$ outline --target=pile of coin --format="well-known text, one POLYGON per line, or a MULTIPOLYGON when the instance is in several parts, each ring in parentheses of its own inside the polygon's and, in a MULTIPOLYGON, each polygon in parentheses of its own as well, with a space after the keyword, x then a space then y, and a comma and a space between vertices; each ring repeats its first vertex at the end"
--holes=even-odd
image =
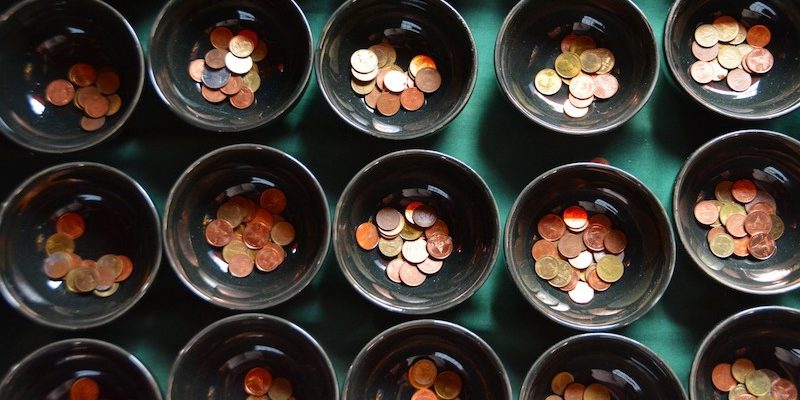
POLYGON ((711 252, 719 258, 727 258, 733 255, 740 257, 751 256, 758 260, 765 260, 773 256, 777 250, 776 241, 784 234, 784 223, 777 213, 776 201, 772 195, 756 186, 752 180, 741 179, 734 182, 726 180, 719 182, 715 188, 715 200, 701 200, 695 205, 694 216, 700 224, 711 227, 707 235, 707 239, 711 252))
POLYGON ((200 88, 203 98, 212 103, 220 103, 227 99, 234 108, 245 109, 251 106, 255 101, 255 93, 261 85, 261 79, 257 63, 265 59, 268 51, 268 46, 254 31, 247 29, 241 30, 235 36, 228 27, 218 26, 210 32, 210 42, 214 48, 206 53, 204 58, 191 61, 188 71, 191 78, 196 82, 200 83, 200 88))
POLYGON ((56 106, 64 106, 71 103, 85 114, 79 123, 82 129, 89 132, 99 130, 105 123, 106 117, 116 114, 121 108, 122 100, 116 93, 120 86, 120 78, 116 71, 110 68, 103 68, 98 71, 91 65, 83 63, 77 63, 70 68, 68 74, 68 80, 58 79, 52 81, 46 86, 45 97, 47 102, 56 106))
POLYGON ((244 386, 245 392, 249 395, 246 400, 294 400, 293 393, 293 385, 288 379, 280 377, 274 378, 268 369, 260 367, 256 367, 249 370, 245 376, 244 381, 244 386))
POLYGON ((281 216, 287 205, 286 195, 278 188, 268 188, 259 195, 258 204, 243 195, 234 196, 219 206, 216 212, 216 219, 206 219, 205 224, 205 237, 208 244, 216 248, 222 248, 222 258, 228 265, 228 271, 233 277, 242 278, 249 276, 256 267, 259 271, 268 272, 274 271, 285 259, 287 254, 283 247, 292 243, 295 238, 295 227, 281 216))
POLYGON ((611 391, 605 386, 599 383, 592 383, 587 386, 581 383, 575 381, 574 376, 568 372, 558 372, 551 381, 551 389, 553 393, 544 399, 547 400, 611 400, 611 391))
POLYGON ((774 65, 774 56, 765 48, 771 40, 771 32, 765 25, 754 25, 748 28, 741 22, 729 16, 720 16, 714 20, 712 24, 702 24, 695 31, 692 46, 692 52, 697 61, 690 68, 690 76, 697 82, 701 84, 725 80, 730 89, 739 92, 747 91, 753 84, 753 74, 766 74, 774 65))
POLYGON ((437 366, 432 360, 426 358, 422 358, 415 361, 410 367, 407 374, 408 383, 416 390, 410 400, 450 400, 459 398, 463 384, 461 377, 457 373, 450 371, 445 371, 439 372, 437 366))
POLYGON ((99 386, 95 380, 87 377, 80 377, 74 381, 70 387, 69 394, 69 400, 99 400, 100 392, 99 386))
POLYGON ((618 79, 610 73, 615 65, 615 56, 609 49, 599 48, 592 37, 585 35, 569 34, 562 39, 560 46, 561 53, 556 57, 554 69, 549 68, 539 71, 534 78, 534 85, 537 91, 546 96, 556 95, 564 83, 568 86, 568 98, 563 104, 563 110, 566 115, 573 118, 580 118, 587 115, 590 107, 597 100, 605 100, 616 94, 619 88, 618 79))
POLYGON ((359 225, 355 233, 357 245, 364 250, 371 251, 377 247, 382 255, 393 259, 386 265, 386 273, 391 282, 400 283, 413 287, 421 285, 429 275, 437 273, 443 267, 443 262, 453 251, 453 240, 449 233, 449 228, 445 222, 441 220, 433 207, 420 201, 410 201, 401 212, 392 207, 385 207, 377 212, 374 225, 372 219, 359 225))
POLYGON ((385 42, 354 52, 351 57, 351 87, 357 94, 362 95, 367 106, 385 116, 392 116, 398 113, 401 108, 412 112, 421 109, 425 103, 426 95, 436 92, 441 87, 441 76, 437 70, 436 62, 429 55, 417 55, 411 59, 407 72, 395 64, 397 57, 396 48, 385 42))
POLYGON ((767 369, 756 369, 752 361, 745 358, 740 358, 735 360, 733 364, 723 363, 718 364, 712 369, 711 379, 715 388, 728 394, 729 399, 754 399, 797 400, 798 392, 796 385, 788 379, 782 378, 774 371, 767 369))
POLYGON ((622 278, 624 271, 624 251, 627 245, 627 237, 623 231, 614 228, 611 220, 605 215, 598 213, 590 217, 585 209, 579 206, 570 206, 564 210, 561 216, 551 213, 542 217, 537 224, 538 238, 534 237, 531 253, 535 263, 534 270, 537 275, 568 294, 571 300, 579 304, 586 304, 593 299, 596 291, 604 291, 622 278))
POLYGON ((75 241, 85 233, 85 221, 81 215, 73 212, 68 212, 59 216, 56 223, 56 233, 47 238, 44 249, 47 256, 43 263, 43 272, 50 280, 63 280, 68 291, 75 293, 92 293, 98 297, 109 297, 117 291, 121 282, 125 281, 133 273, 133 264, 129 257, 123 255, 105 254, 96 261, 81 258, 75 251, 75 241))

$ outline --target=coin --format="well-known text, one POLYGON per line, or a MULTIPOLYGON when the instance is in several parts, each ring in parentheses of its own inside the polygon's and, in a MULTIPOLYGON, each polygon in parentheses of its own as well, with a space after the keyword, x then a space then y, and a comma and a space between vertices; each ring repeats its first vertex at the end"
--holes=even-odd
POLYGON ((201 79, 203 84, 207 87, 211 89, 219 89, 225 86, 231 77, 231 72, 227 69, 223 68, 217 69, 205 68, 202 73, 201 79))
POLYGON ((267 394, 269 389, 272 384, 273 380, 272 374, 267 369, 259 367, 256 367, 249 370, 245 376, 244 381, 244 388, 247 393, 254 396, 263 396, 267 394))
POLYGON ((558 259, 554 256, 544 256, 535 262, 534 269, 535 273, 541 278, 547 280, 553 279, 557 276, 559 268, 558 259))
POLYGON ((611 284, 606 282, 601 279, 597 273, 596 266, 590 266, 586 271, 585 275, 587 284, 596 291, 604 291, 611 287, 611 284))
POLYGON ((600 55, 595 49, 585 51, 579 56, 580 60, 581 68, 584 72, 589 73, 594 73, 599 71, 602 65, 602 59, 600 55))
POLYGON ((391 207, 385 207, 378 211, 376 218, 376 222, 379 228, 385 230, 390 231, 396 228, 400 223, 403 217, 403 215, 395 209, 391 207))
POLYGON ((748 29, 746 40, 749 45, 758 48, 762 48, 767 46, 771 40, 771 32, 766 26, 762 25, 754 25, 748 29))
POLYGON ((716 203, 710 200, 706 200, 700 202, 695 205, 694 211, 694 215, 697 221, 705 225, 710 225, 718 221, 719 217, 719 210, 716 203))
POLYGON ((731 365, 727 363, 720 363, 713 368, 711 376, 713 385, 720 391, 727 392, 737 385, 737 382, 734 378, 731 371, 731 365))
POLYGON ((569 293, 571 291, 575 289, 577 285, 580 280, 578 272, 573 269, 569 269, 569 278, 567 284, 559 288, 563 292, 569 293))
POLYGON ((357 243, 362 249, 367 250, 372 250, 378 246, 379 238, 378 230, 376 226, 370 222, 364 222, 357 227, 356 232, 356 239, 357 243))
POLYGON ((411 400, 439 400, 437 396, 434 392, 429 389, 425 388, 421 388, 423 389, 419 389, 411 395, 411 400))
POLYGON ((245 74, 249 72, 252 68, 253 62, 252 58, 248 56, 244 57, 239 57, 230 52, 225 55, 225 65, 230 72, 241 74, 245 74))
POLYGON ((100 392, 99 386, 95 380, 87 377, 79 377, 71 384, 69 392, 70 400, 96 400, 99 398, 100 392))
POLYGON ((268 46, 266 42, 261 39, 256 46, 253 52, 250 56, 254 62, 259 62, 265 59, 268 53, 268 46))
POLYGON ((284 261, 285 257, 284 252, 279 245, 272 243, 266 243, 255 255, 255 265, 260 271, 267 272, 273 271, 284 261))
POLYGON ((246 74, 242 78, 243 82, 243 86, 248 88, 255 93, 260 87, 261 83, 261 79, 257 69, 256 64, 254 64, 253 68, 246 74))
POLYGON ((249 107, 254 103, 255 99, 253 92, 247 87, 242 87, 236 94, 229 97, 230 104, 238 109, 245 109, 249 107))
POLYGON ((83 218, 80 214, 72 212, 67 212, 58 217, 56 224, 56 232, 64 234, 75 240, 84 234, 85 228, 85 222, 83 218))
POLYGON ((75 95, 75 90, 73 85, 69 81, 62 79, 58 79, 49 83, 47 87, 45 96, 47 101, 56 106, 63 106, 72 102, 75 95))
POLYGON ((579 55, 571 52, 559 54, 555 61, 555 70, 559 76, 570 79, 578 76, 581 71, 581 61, 579 55))
POLYGON ((746 257, 750 255, 749 250, 749 244, 750 238, 746 236, 744 237, 734 239, 734 249, 733 254, 739 257, 746 257))
POLYGON ((772 385, 770 378, 763 372, 759 370, 753 370, 748 373, 745 377, 745 385, 748 391, 752 394, 756 396, 764 396, 770 393, 772 385))
POLYGON ((744 358, 740 358, 735 360, 731 367, 731 371, 734 378, 737 382, 741 383, 745 383, 746 375, 756 369, 752 361, 748 359, 744 358))
POLYGON ((415 78, 419 71, 425 68, 430 68, 436 70, 437 66, 433 58, 427 55, 416 55, 410 62, 408 71, 415 78))
POLYGON ((581 207, 577 206, 570 206, 563 211, 562 216, 564 222, 567 227, 573 229, 578 229, 582 228, 586 226, 588 222, 588 215, 585 209, 581 207))
POLYGON ((712 47, 704 47, 696 42, 692 42, 691 50, 695 58, 701 61, 709 62, 717 58, 718 52, 719 54, 720 45, 715 43, 712 47))
POLYGON ((375 89, 376 83, 374 80, 367 82, 363 82, 353 78, 351 81, 351 87, 357 94, 364 95, 368 94, 375 89))
POLYGON ((112 69, 106 68, 100 70, 96 77, 95 85, 101 93, 105 95, 109 95, 115 93, 119 89, 120 85, 120 79, 117 73, 112 69))
POLYGON ((206 53, 204 59, 207 67, 211 69, 220 69, 225 67, 225 58, 228 53, 227 51, 215 48, 211 50, 206 53))
POLYGON ((725 180, 719 182, 715 187, 715 196, 717 200, 724 201, 732 202, 733 198, 731 194, 731 188, 734 182, 725 180))
POLYGON ((250 37, 243 35, 241 32, 237 35, 232 37, 229 42, 228 47, 229 53, 236 57, 241 58, 246 58, 250 56, 255 49, 256 44, 254 40, 250 37))
MULTIPOLYGON (((369 108, 374 109, 377 107, 377 101, 380 96, 382 92, 376 85, 371 92, 367 94, 364 98, 364 102, 369 108)), ((402 106, 402 102, 401 100, 401 104, 402 106)))
POLYGON ((709 246, 712 253, 716 256, 720 258, 726 258, 733 254, 733 252, 735 245, 733 237, 727 234, 722 234, 715 237, 710 241, 709 246))
POLYGON ((435 69, 426 67, 419 70, 415 76, 415 83, 417 88, 423 92, 428 94, 436 92, 440 88, 442 81, 440 73, 435 69))
POLYGON ((713 80, 714 72, 712 65, 708 62, 700 61, 696 61, 690 68, 690 74, 692 77, 692 79, 701 84, 707 84, 713 80))
POLYGON ((564 392, 564 400, 583 400, 583 396, 585 391, 585 387, 582 383, 574 382, 567 386, 564 392))
POLYGON ((597 46, 595 41, 592 37, 584 35, 579 35, 570 43, 569 52, 573 53, 577 55, 581 55, 584 51, 597 48, 597 46))
POLYGON ((401 106, 405 109, 409 111, 417 111, 423 106, 425 102, 425 98, 424 94, 420 89, 414 88, 406 88, 400 95, 400 100, 401 106))
POLYGON ((575 97, 570 93, 569 95, 568 93, 568 99, 569 101, 572 105, 573 106, 577 108, 587 108, 594 102, 595 98, 596 97, 592 96, 587 99, 579 99, 575 97))
POLYGON ((398 237, 388 239, 381 237, 379 240, 378 246, 380 253, 387 257, 395 257, 401 253, 402 249, 403 242, 402 238, 398 237))
POLYGON ((761 48, 756 48, 749 52, 745 58, 745 64, 753 73, 762 74, 769 72, 772 68, 774 63, 773 55, 768 50, 761 48))
POLYGON ((238 75, 232 75, 229 79, 227 83, 219 90, 228 96, 232 96, 238 93, 242 88, 244 86, 242 77, 238 75))
POLYGON ((59 251, 48 256, 43 263, 43 270, 46 276, 51 279, 62 279, 72 267, 72 258, 69 252, 59 251))
POLYGON ((389 92, 383 92, 378 98, 376 105, 376 109, 380 112, 379 113, 385 116, 391 116, 395 115, 399 111, 401 107, 401 103, 400 96, 396 94, 389 92))
POLYGON ((108 99, 104 96, 100 94, 92 94, 87 97, 83 104, 86 116, 93 118, 100 118, 105 116, 108 111, 109 107, 108 99))
POLYGON ((88 132, 92 132, 97 130, 101 128, 105 124, 105 120, 106 120, 105 116, 98 118, 92 118, 87 116, 81 117, 80 125, 82 129, 88 132))
POLYGON ((555 70, 551 69, 543 69, 537 73, 534 79, 534 86, 539 92, 545 95, 552 95, 558 92, 562 86, 562 82, 555 70))
POLYGON ((580 75, 573 78, 569 86, 569 92, 577 98, 581 99, 585 99, 590 97, 595 94, 596 97, 594 79, 589 75, 580 75))
POLYGON ((776 215, 772 214, 771 217, 772 228, 769 233, 770 237, 771 237, 775 240, 777 240, 783 235, 785 227, 782 219, 776 215))
POLYGON ((578 256, 581 252, 585 250, 585 246, 582 239, 581 235, 579 235, 567 232, 562 236, 558 242, 557 247, 559 251, 564 257, 569 258, 573 258, 578 256))
POLYGON ((403 257, 399 257, 392 260, 387 264, 385 271, 388 278, 393 282, 398 283, 402 283, 400 276, 400 270, 402 266, 405 262, 402 258, 403 257))
POLYGON ((383 82, 386 89, 392 92, 399 93, 407 88, 407 77, 404 73, 397 71, 387 71, 383 79, 383 82))
POLYGON ((720 206, 720 223, 725 224, 730 216, 737 214, 746 215, 745 209, 740 205, 734 202, 722 202, 720 206))
POLYGON ((558 269, 556 277, 547 281, 551 286, 559 288, 563 288, 569 284, 572 280, 573 276, 573 271, 569 264, 563 260, 559 259, 557 265, 558 269))
POLYGON ((412 241, 404 241, 402 248, 402 253, 403 258, 409 262, 414 264, 418 264, 422 262, 428 258, 427 243, 425 239, 420 238, 412 241))
POLYGON ((73 239, 69 236, 63 233, 56 233, 47 238, 45 245, 45 251, 48 256, 53 254, 57 252, 64 252, 73 253, 75 248, 75 244, 73 239))
POLYGON ((616 94, 619 88, 619 84, 617 80, 613 75, 609 74, 602 74, 598 75, 594 75, 593 80, 595 85, 595 89, 593 93, 595 97, 602 99, 607 99, 611 97, 616 94))
POLYGON ((796 385, 787 379, 781 378, 774 382, 771 389, 773 396, 777 399, 781 400, 785 399, 792 400, 796 400, 798 396, 798 393, 796 385))
POLYGON ((593 258, 592 254, 588 251, 583 251, 576 257, 572 258, 568 260, 569 264, 576 269, 583 270, 589 267, 593 263, 593 258))
POLYGON ((552 392, 559 396, 563 395, 568 385, 574 382, 574 376, 568 372, 563 372, 563 371, 556 374, 551 381, 550 385, 552 392))
MULTIPOLYGON (((533 259, 537 261, 546 256, 554 257, 558 257, 558 251, 556 247, 553 243, 543 239, 536 241, 533 245, 531 251, 533 259)), ((545 279, 552 279, 550 278, 542 278, 545 279)))
POLYGON ((704 47, 711 47, 719 42, 719 32, 713 25, 709 24, 703 24, 698 27, 695 31, 694 37, 696 42, 700 45, 704 47))
POLYGON ((752 235, 748 247, 750 254, 755 258, 759 260, 764 260, 773 256, 776 251, 776 247, 775 240, 771 237, 769 233, 757 233, 752 235))
POLYGON ((445 371, 437 374, 434 384, 434 388, 437 395, 444 400, 451 400, 457 398, 461 392, 463 383, 459 375, 451 371, 445 371))
POLYGON ((578 36, 574 34, 568 34, 561 40, 560 44, 560 48, 562 53, 569 52, 570 46, 575 39, 577 39, 578 36))
POLYGON ((367 73, 360 73, 353 69, 351 69, 351 75, 357 80, 364 82, 371 81, 375 79, 379 73, 379 69, 375 69, 367 73))
POLYGON ((351 57, 351 65, 352 69, 360 73, 369 73, 373 71, 378 68, 378 59, 377 55, 373 52, 364 48, 353 53, 351 57))
POLYGON ((720 16, 713 21, 713 27, 718 31, 719 41, 725 42, 729 42, 735 39, 738 33, 739 29, 739 23, 733 18, 729 16, 720 16))
POLYGON ((723 45, 719 47, 719 51, 717 59, 722 66, 730 70, 738 68, 741 64, 742 60, 742 56, 738 49, 734 46, 728 45, 723 45))
POLYGON ((755 198, 757 193, 757 189, 754 183, 747 179, 741 179, 734 182, 731 188, 731 192, 734 199, 742 203, 747 203, 751 201, 755 198))
POLYGON ((772 220, 769 214, 765 212, 761 211, 753 211, 747 215, 743 222, 744 228, 748 234, 753 235, 760 233, 769 233, 772 228, 772 220))
POLYGON ((609 256, 605 256, 598 261, 596 268, 597 274, 599 278, 608 283, 613 283, 618 281, 622 276, 624 272, 624 267, 621 261, 617 257, 609 256))
POLYGON ((740 238, 746 236, 747 234, 744 227, 744 221, 746 217, 741 214, 735 214, 730 216, 727 220, 725 224, 726 229, 730 235, 736 238, 740 238))
POLYGON ((292 224, 286 221, 282 221, 274 224, 270 232, 270 236, 273 242, 281 246, 285 246, 289 244, 294 241, 295 237, 295 230, 292 224))
POLYGON ((417 264, 417 268, 422 272, 428 275, 434 274, 440 271, 443 265, 443 261, 427 258, 422 262, 417 264))
POLYGON ((453 242, 452 237, 443 235, 441 234, 437 234, 428 239, 426 244, 426 248, 431 257, 441 260, 447 258, 452 253, 453 249, 453 242))
POLYGON ((742 92, 748 89, 752 84, 752 76, 740 68, 738 68, 731 71, 727 76, 727 83, 729 87, 733 90, 738 92, 742 92))
MULTIPOLYGON (((577 281, 574 288, 568 291, 568 295, 572 301, 578 304, 587 304, 593 299, 594 295, 594 291, 587 283, 582 281, 577 281)), ((586 399, 586 397, 583 398, 586 399)))
POLYGON ((604 241, 605 248, 611 253, 618 254, 625 250, 627 243, 627 236, 620 230, 612 230, 605 236, 604 241))
POLYGON ((292 397, 293 389, 291 382, 285 378, 279 377, 280 378, 275 378, 269 388, 268 393, 270 400, 288 400, 292 397))
POLYGON ((610 400, 611 397, 610 392, 604 385, 597 383, 592 383, 586 387, 583 399, 586 400, 610 400))
POLYGON ((73 65, 68 72, 68 77, 71 82, 80 87, 86 87, 92 85, 96 81, 97 73, 94 67, 88 64, 83 63, 79 63, 73 65))
POLYGON ((231 257, 229 262, 228 269, 229 273, 233 276, 239 278, 243 278, 249 276, 253 272, 254 266, 254 260, 250 257, 246 255, 242 254, 236 254, 231 257))
MULTIPOLYGON (((437 219, 431 227, 425 229, 425 235, 427 239, 437 234, 449 235, 449 228, 447 224, 441 219, 437 217, 437 219)), ((412 217, 413 220, 413 214, 412 217)))

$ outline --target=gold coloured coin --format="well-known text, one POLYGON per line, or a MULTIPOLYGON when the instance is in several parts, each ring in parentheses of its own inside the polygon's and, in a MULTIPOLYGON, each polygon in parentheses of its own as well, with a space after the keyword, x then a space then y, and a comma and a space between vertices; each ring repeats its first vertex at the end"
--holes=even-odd
POLYGON ((558 92, 562 86, 562 82, 555 70, 551 69, 543 69, 536 74, 534 81, 534 85, 539 92, 545 95, 552 95, 558 92))
POLYGON ((772 214, 769 216, 771 217, 772 227, 769 233, 773 240, 777 240, 783 235, 785 228, 783 220, 779 216, 772 214))
POLYGON ((399 235, 403 239, 407 241, 412 241, 417 239, 421 237, 423 233, 423 231, 415 226, 411 224, 403 224, 403 227, 399 235))
POLYGON ((379 240, 378 246, 380 253, 389 258, 393 258, 400 254, 402 250, 403 243, 404 243, 403 239, 398 236, 392 239, 388 239, 381 237, 379 240))
POLYGON ((554 257, 550 256, 546 256, 535 262, 534 270, 537 275, 541 278, 547 280, 553 279, 557 276, 559 268, 558 264, 558 260, 554 257))
POLYGON ((370 81, 365 82, 352 78, 351 81, 351 87, 353 91, 360 95, 366 95, 373 91, 376 85, 376 81, 374 79, 370 81))
POLYGON ((579 57, 581 65, 582 70, 587 73, 594 73, 599 71, 602 66, 602 59, 600 55, 595 49, 591 49, 583 52, 579 57))
POLYGON ((253 41, 248 37, 243 35, 237 35, 232 37, 229 43, 229 51, 235 56, 240 58, 244 58, 250 56, 255 49, 255 45, 253 41))
POLYGON ((581 61, 578 54, 571 52, 563 53, 558 56, 555 61, 555 70, 560 76, 568 79, 573 78, 579 75, 581 71, 581 61))
POLYGON ((746 399, 746 397, 741 397, 750 395, 746 388, 744 384, 738 384, 732 389, 728 393, 728 400, 739 400, 746 399))
POLYGON ((719 42, 719 34, 716 28, 711 24, 703 24, 698 27, 695 32, 694 37, 696 42, 700 45, 704 47, 711 47, 719 42))
POLYGON ((745 385, 748 391, 752 394, 756 396, 764 396, 770 393, 772 383, 769 377, 763 372, 759 370, 753 370, 748 373, 745 377, 745 385))
POLYGON ((231 201, 227 201, 218 207, 216 216, 217 218, 228 222, 234 228, 238 227, 242 223, 244 216, 245 210, 242 209, 241 205, 235 202, 231 201))
POLYGON ((433 385, 435 382, 438 372, 436 365, 430 359, 423 358, 414 362, 409 369, 408 374, 409 383, 414 387, 418 389, 427 388, 433 385))
POLYGON ((293 389, 291 382, 285 378, 280 377, 274 379, 271 384, 268 391, 268 395, 270 400, 288 400, 292 397, 293 389))
POLYGON ((732 255, 734 251, 735 247, 735 240, 730 235, 726 234, 720 234, 712 239, 709 244, 710 249, 712 253, 716 256, 720 258, 726 258, 732 255))
POLYGON ((719 216, 721 224, 725 224, 730 216, 735 214, 746 215, 746 211, 744 207, 734 202, 722 202, 720 206, 720 216, 719 216))
POLYGON ((733 17, 727 16, 720 16, 713 21, 713 27, 718 31, 719 41, 724 42, 730 42, 735 39, 739 32, 739 23, 733 17))
POLYGON ((574 376, 568 372, 560 372, 555 375, 551 381, 551 388, 552 392, 559 396, 563 395, 567 386, 574 382, 574 376))
POLYGON ((572 279, 572 269, 570 265, 565 261, 558 259, 558 267, 557 274, 554 278, 549 280, 548 282, 552 287, 562 288, 568 285, 572 279))
POLYGON ((729 70, 737 69, 741 64, 743 57, 737 48, 737 47, 729 45, 721 45, 719 48, 719 52, 717 58, 720 65, 729 70))
POLYGON ((461 392, 463 383, 459 375, 451 371, 445 371, 437 375, 434 385, 435 392, 442 400, 451 400, 457 398, 461 392))
POLYGON ((249 249, 247 247, 243 241, 239 239, 232 239, 227 245, 223 247, 222 254, 224 262, 230 263, 234 256, 239 255, 245 255, 253 260, 254 257, 252 251, 249 249))
POLYGON ((73 253, 75 249, 75 244, 73 239, 69 236, 63 233, 57 233, 50 236, 47 240, 45 244, 45 251, 48 256, 52 255, 57 252, 62 252, 73 253))
POLYGON ((585 392, 584 390, 583 400, 610 400, 611 397, 610 392, 604 385, 597 383, 592 383, 586 387, 585 392))
POLYGON ((615 55, 609 49, 603 48, 599 48, 591 51, 596 54, 600 57, 601 61, 601 66, 597 72, 599 74, 605 74, 610 72, 613 68, 615 64, 615 55))
POLYGON ((243 86, 248 88, 254 93, 260 88, 261 84, 261 79, 256 64, 253 64, 253 68, 246 74, 242 78, 243 82, 243 86))
POLYGON ((624 271, 624 267, 621 260, 617 257, 608 255, 599 260, 597 263, 596 270, 598 275, 604 282, 611 283, 617 282, 623 275, 624 271))
POLYGON ((746 377, 750 372, 755 370, 755 366, 751 360, 744 358, 739 358, 732 363, 731 371, 734 378, 737 382, 742 383, 746 383, 746 377))

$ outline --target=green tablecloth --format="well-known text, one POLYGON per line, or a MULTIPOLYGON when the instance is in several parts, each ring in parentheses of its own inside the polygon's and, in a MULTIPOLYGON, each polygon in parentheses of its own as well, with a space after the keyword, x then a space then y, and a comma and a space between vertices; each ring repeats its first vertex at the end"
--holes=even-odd
MULTIPOLYGON (((0 141, 0 159, 6 168, 0 179, 0 194, 6 195, 26 177, 46 167, 68 161, 96 161, 118 167, 142 183, 161 212, 170 187, 186 167, 201 155, 224 145, 246 142, 268 144, 295 156, 315 173, 326 192, 332 210, 347 181, 368 162, 391 151, 409 148, 437 149, 463 160, 484 177, 495 195, 503 222, 517 194, 537 175, 557 165, 601 156, 644 181, 670 211, 673 182, 686 157, 702 143, 725 132, 751 127, 771 129, 800 138, 800 112, 760 124, 725 120, 699 108, 672 82, 663 60, 658 86, 648 104, 636 117, 616 131, 594 138, 563 137, 534 126, 509 105, 500 91, 494 75, 493 54, 496 35, 514 1, 454 0, 454 5, 470 25, 479 49, 479 75, 474 94, 462 113, 446 129, 433 137, 397 143, 377 140, 352 130, 327 107, 314 77, 298 106, 280 122, 248 134, 216 134, 196 130, 175 117, 157 97, 148 80, 139 105, 124 129, 115 138, 91 150, 65 155, 32 154, 4 139, 0 141)), ((130 351, 150 369, 164 392, 173 360, 182 346, 203 327, 234 312, 218 308, 194 296, 180 283, 165 258, 153 286, 141 302, 121 318, 101 328, 71 333, 45 328, 26 319, 6 305, 0 303, 0 372, 41 346, 62 338, 89 337, 110 341, 130 351)), ((695 350, 705 334, 721 320, 735 312, 757 305, 776 304, 800 307, 798 293, 766 297, 741 294, 715 283, 697 268, 680 247, 673 281, 659 304, 643 318, 618 332, 644 343, 665 359, 688 389, 688 376, 695 350)), ((528 369, 541 353, 555 342, 578 332, 563 328, 536 312, 521 296, 508 275, 502 252, 486 284, 463 305, 430 317, 452 321, 473 330, 496 350, 509 373, 515 398, 528 369)), ((353 359, 362 346, 382 330, 411 318, 379 310, 356 293, 340 273, 331 247, 324 266, 310 285, 286 304, 264 311, 291 320, 310 332, 329 353, 341 384, 353 359)), ((145 49, 149 31, 161 2, 111 1, 133 24, 145 49)), ((328 17, 340 3, 334 0, 301 0, 316 42, 328 17)), ((636 0, 649 19, 660 43, 670 0, 636 0)))

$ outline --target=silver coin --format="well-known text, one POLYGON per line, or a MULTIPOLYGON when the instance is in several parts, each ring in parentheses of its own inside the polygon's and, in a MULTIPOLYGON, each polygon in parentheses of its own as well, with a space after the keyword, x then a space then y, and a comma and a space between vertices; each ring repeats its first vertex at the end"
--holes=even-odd
POLYGON ((221 88, 226 85, 231 75, 229 70, 225 68, 213 69, 205 67, 202 74, 202 83, 206 86, 212 89, 217 89, 221 88))

